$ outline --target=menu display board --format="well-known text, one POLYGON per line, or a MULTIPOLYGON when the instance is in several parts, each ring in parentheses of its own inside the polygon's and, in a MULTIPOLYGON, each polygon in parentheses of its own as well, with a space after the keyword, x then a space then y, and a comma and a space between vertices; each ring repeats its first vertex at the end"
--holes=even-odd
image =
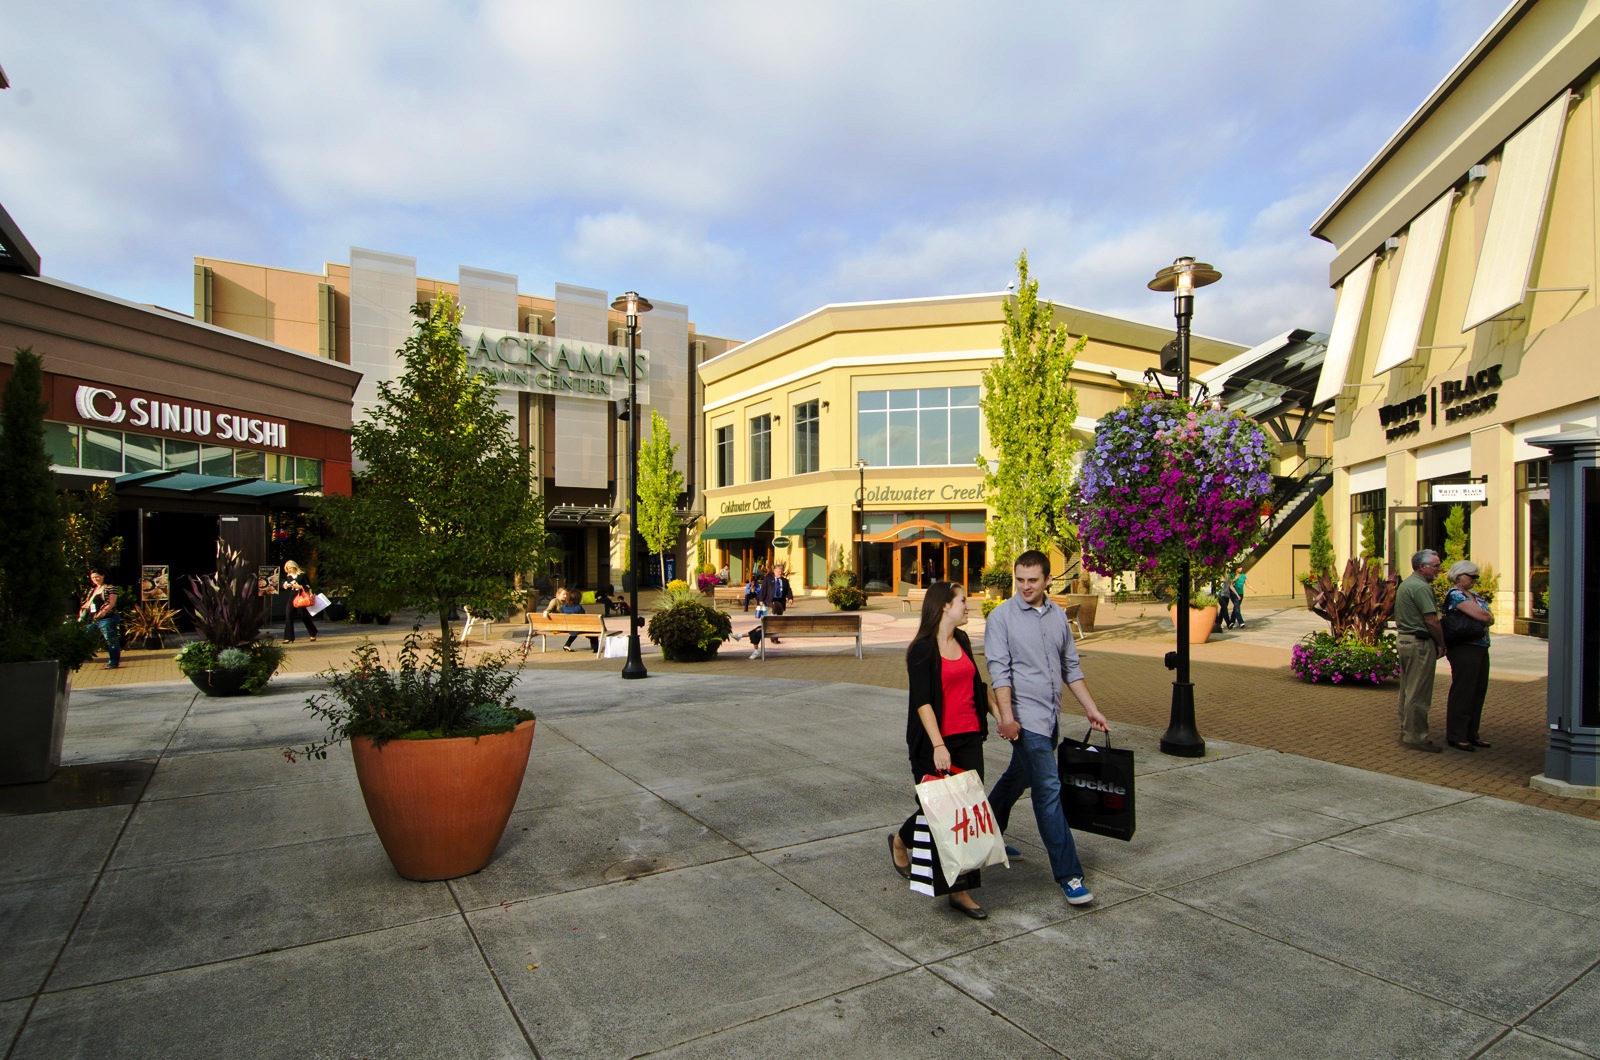
POLYGON ((170 596, 169 585, 169 567, 165 565, 143 565, 141 569, 140 601, 168 601, 170 596))

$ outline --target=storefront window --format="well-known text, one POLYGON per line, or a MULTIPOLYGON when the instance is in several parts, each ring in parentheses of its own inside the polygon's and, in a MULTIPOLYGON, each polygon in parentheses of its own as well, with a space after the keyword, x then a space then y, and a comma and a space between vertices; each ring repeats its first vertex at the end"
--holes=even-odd
POLYGON ((129 473, 162 469, 163 452, 161 439, 157 437, 129 434, 124 437, 124 468, 129 473))
POLYGON ((164 465, 166 469, 197 473, 199 469, 199 447, 198 443, 167 439, 164 442, 164 465))
POLYGON ((309 487, 320 487, 322 483, 322 461, 306 458, 295 458, 295 475, 294 482, 299 485, 309 487))
POLYGON ((225 477, 233 477, 233 450, 229 447, 210 445, 202 445, 200 451, 200 473, 207 475, 225 477))
POLYGON ((874 466, 941 466, 970 464, 979 453, 978 386, 861 392, 857 398, 859 455, 874 466))
POLYGON ((292 482, 294 471, 293 466, 294 458, 278 454, 264 454, 265 460, 264 474, 260 476, 267 481, 278 482, 292 482))
POLYGON ((82 466, 86 469, 119 472, 123 471, 122 456, 122 434, 118 432, 86 428, 82 431, 82 466))
POLYGON ((1351 526, 1350 541, 1357 556, 1370 556, 1381 560, 1385 557, 1384 540, 1386 529, 1387 492, 1385 488, 1354 494, 1351 498, 1351 526))
POLYGON ((804 474, 814 472, 820 469, 820 421, 818 400, 811 400, 794 406, 794 474, 804 474))
POLYGON ((45 446, 52 464, 62 467, 79 467, 79 428, 75 425, 46 422, 45 427, 45 446))
POLYGON ((234 473, 240 477, 263 478, 265 469, 264 453, 257 451, 241 451, 234 452, 234 473))
POLYGON ((1548 622, 1549 551, 1549 460, 1543 459, 1518 464, 1516 468, 1517 482, 1517 565, 1516 604, 1518 616, 1542 622, 1548 622))

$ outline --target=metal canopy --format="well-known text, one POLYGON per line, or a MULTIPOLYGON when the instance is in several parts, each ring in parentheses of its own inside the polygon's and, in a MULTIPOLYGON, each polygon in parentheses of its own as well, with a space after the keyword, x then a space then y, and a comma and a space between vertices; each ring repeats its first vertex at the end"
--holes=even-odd
POLYGON ((772 512, 739 514, 721 517, 712 523, 700 536, 702 540, 723 540, 753 538, 758 532, 769 528, 773 518, 772 512))
MULTIPOLYGON (((4 208, 0 205, 0 271, 20 273, 24 275, 38 277, 41 273, 41 259, 24 234, 4 208)), ((0 72, 0 82, 4 77, 3 72, 0 72)))
POLYGON ((1328 334, 1294 328, 1197 376, 1196 381, 1208 387, 1211 397, 1220 399, 1228 412, 1237 412, 1267 425, 1282 442, 1303 441, 1320 413, 1332 405, 1331 399, 1318 404, 1313 401, 1329 340, 1328 334), (1301 422, 1292 426, 1287 419, 1288 414, 1300 414, 1301 422))
POLYGON ((802 534, 807 530, 820 518, 824 516, 827 509, 825 505, 805 508, 796 513, 779 531, 780 535, 802 534))
POLYGON ((248 500, 265 500, 294 497, 311 487, 290 483, 270 482, 256 478, 240 478, 213 476, 178 471, 163 470, 131 473, 119 476, 114 481, 119 492, 135 489, 190 495, 209 495, 248 500))

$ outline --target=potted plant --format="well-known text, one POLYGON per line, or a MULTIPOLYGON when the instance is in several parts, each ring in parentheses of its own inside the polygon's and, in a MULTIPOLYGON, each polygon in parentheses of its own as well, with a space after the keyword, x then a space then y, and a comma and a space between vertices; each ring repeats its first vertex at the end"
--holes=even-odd
POLYGON ((93 657, 100 638, 92 629, 68 619, 73 587, 63 547, 63 528, 44 438, 44 409, 41 358, 19 347, 0 405, 0 511, 5 513, 4 533, 0 533, 0 690, 0 784, 39 783, 49 780, 59 767, 70 691, 70 675, 93 657))
POLYGON ((164 647, 165 635, 178 633, 176 622, 177 613, 166 601, 150 600, 141 602, 126 610, 123 619, 123 636, 128 646, 139 646, 147 649, 164 647))
POLYGON ((1307 609, 1311 609, 1314 602, 1316 582, 1322 578, 1332 579, 1334 572, 1334 556, 1330 532, 1330 525, 1320 495, 1313 505, 1309 553, 1310 570, 1300 578, 1304 589, 1307 609))
POLYGON ((326 530, 318 555, 329 583, 350 585, 357 613, 415 609, 434 617, 438 629, 422 653, 420 623, 406 640, 395 667, 385 666, 369 643, 358 647, 346 667, 327 671, 328 691, 307 701, 310 711, 329 722, 328 740, 285 755, 323 757, 328 742, 349 738, 363 796, 376 830, 396 870, 407 879, 445 879, 476 872, 488 863, 512 810, 527 764, 535 723, 532 713, 512 709, 509 690, 517 677, 516 654, 486 654, 469 667, 449 615, 465 605, 487 613, 507 613, 522 601, 516 577, 545 569, 549 555, 542 499, 533 490, 532 471, 487 378, 473 370, 460 343, 460 309, 442 293, 429 304, 415 306, 416 329, 399 352, 403 371, 398 380, 378 382, 379 401, 352 430, 353 449, 365 467, 351 496, 322 497, 318 508, 326 530))
MULTIPOLYGON (((1188 604, 1192 612, 1189 624, 1189 644, 1201 644, 1207 642, 1215 626, 1220 605, 1216 596, 1208 592, 1201 591, 1190 593, 1188 604)), ((1177 603, 1174 599, 1168 606, 1168 614, 1176 627, 1177 621, 1177 603)))
POLYGON ((841 565, 835 568, 828 576, 827 598, 837 611, 856 611, 862 609, 867 604, 867 593, 858 586, 855 572, 841 565))
POLYGON ((980 576, 980 581, 985 590, 985 594, 989 599, 1004 600, 1012 594, 1013 576, 1011 565, 1003 562, 995 562, 984 566, 980 576))
POLYGON ((707 661, 716 657, 721 645, 732 636, 732 623, 728 614, 706 604, 681 581, 674 581, 659 595, 656 609, 652 615, 647 628, 649 639, 661 648, 665 660, 681 662, 707 661))
POLYGON ((1400 580, 1394 573, 1385 577, 1377 565, 1353 557, 1348 561, 1342 578, 1337 584, 1325 574, 1317 579, 1314 611, 1330 622, 1330 630, 1308 634, 1292 649, 1291 669, 1300 679, 1309 683, 1382 683, 1401 674, 1395 635, 1386 631, 1400 580))
POLYGON ((176 657, 179 669, 201 691, 211 697, 261 693, 284 660, 286 650, 269 635, 263 637, 261 630, 264 612, 259 595, 256 574, 238 551, 219 541, 216 573, 206 576, 189 576, 186 580, 193 611, 193 621, 202 639, 185 646, 176 657))
POLYGON ((1258 423, 1214 408, 1195 409, 1180 400, 1151 395, 1103 416, 1069 494, 1069 515, 1079 528, 1085 568, 1111 577, 1130 570, 1155 581, 1176 585, 1187 566, 1192 585, 1214 582, 1260 538, 1259 507, 1271 492, 1271 443, 1258 423))

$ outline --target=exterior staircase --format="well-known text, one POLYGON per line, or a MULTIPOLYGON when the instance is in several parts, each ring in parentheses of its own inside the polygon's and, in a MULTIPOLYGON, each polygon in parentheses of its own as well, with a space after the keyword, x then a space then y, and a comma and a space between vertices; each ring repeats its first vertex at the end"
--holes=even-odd
POLYGON ((1241 569, 1247 571, 1289 532, 1298 521, 1311 510, 1316 500, 1330 488, 1332 480, 1332 459, 1328 457, 1305 458, 1288 476, 1274 476, 1274 489, 1264 509, 1262 520, 1263 537, 1241 563, 1241 569))

